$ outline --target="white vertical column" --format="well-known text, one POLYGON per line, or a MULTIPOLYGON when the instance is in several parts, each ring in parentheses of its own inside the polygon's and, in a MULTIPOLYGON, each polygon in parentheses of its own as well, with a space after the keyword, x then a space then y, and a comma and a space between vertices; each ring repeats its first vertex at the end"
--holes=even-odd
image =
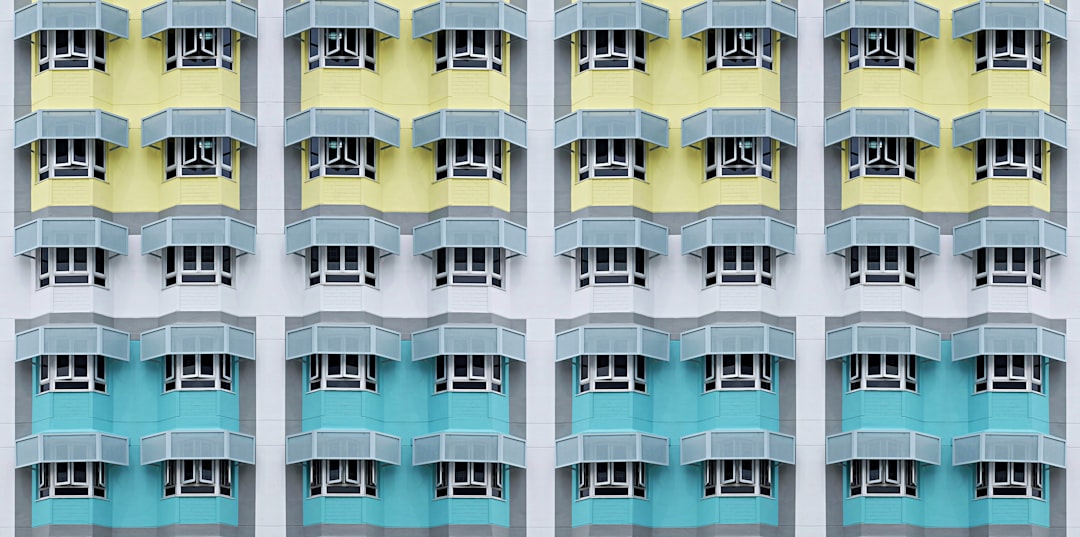
MULTIPOLYGON (((15 491, 14 476, 15 403, 14 322, 17 300, 10 299, 0 300, 0 381, 0 476, 6 476, 0 480, 0 537, 13 537, 15 532, 15 491)), ((14 217, 14 160, 0 159, 3 164, 0 168, 0 252, 8 252, 8 255, 0 255, 0 276, 7 282, 16 281, 16 258, 9 253, 14 251, 13 240, 14 217)), ((8 45, 0 48, 0 72, 12 76, 14 72, 14 50, 12 46, 14 2, 4 2, 0 10, 0 42, 8 45)), ((10 83, 0 84, 0 147, 13 148, 14 98, 14 84, 10 83)), ((9 148, 7 155, 15 155, 9 148)))
MULTIPOLYGON (((1067 502, 1065 506, 1066 535, 1070 537, 1080 537, 1080 479, 1076 479, 1080 472, 1080 367, 1075 362, 1066 366, 1066 434, 1067 450, 1066 465, 1068 478, 1065 485, 1067 502)), ((1067 165, 1069 172, 1067 204, 1068 249, 1070 253, 1080 251, 1080 182, 1072 179, 1080 168, 1080 123, 1080 84, 1067 83, 1067 117, 1069 150, 1067 154, 1067 165)), ((1074 277, 1055 278, 1053 285, 1068 284, 1067 293, 1057 303, 1067 318, 1067 356, 1074 357, 1080 356, 1080 304, 1077 299, 1079 287, 1074 277)), ((1071 83, 1080 71, 1080 40, 1071 39, 1067 42, 1068 56, 1066 72, 1071 83)), ((1080 2, 1068 0, 1068 31, 1070 36, 1080 36, 1080 2)), ((1080 261, 1073 255, 1066 257, 1058 257, 1058 274, 1075 275, 1080 269, 1080 261)))

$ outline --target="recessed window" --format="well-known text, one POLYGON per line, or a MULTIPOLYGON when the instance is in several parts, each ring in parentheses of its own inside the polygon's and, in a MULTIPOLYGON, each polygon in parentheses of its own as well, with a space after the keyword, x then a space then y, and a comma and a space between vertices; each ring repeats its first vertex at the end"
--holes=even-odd
POLYGON ((311 138, 308 143, 309 153, 309 177, 332 176, 360 177, 376 180, 376 157, 377 153, 376 140, 372 138, 338 137, 311 138))
POLYGON ((578 32, 578 49, 579 71, 583 72, 592 69, 626 69, 633 68, 640 71, 646 71, 646 37, 644 32, 633 30, 595 30, 578 32))
POLYGON ((309 390, 357 390, 377 392, 377 356, 365 354, 317 354, 310 357, 309 366, 309 390))
POLYGON ((1044 37, 1042 31, 1034 30, 990 30, 977 32, 975 39, 975 71, 981 71, 989 68, 996 69, 1029 69, 1041 72, 1043 68, 1042 50, 1044 37))
POLYGON ((435 38, 435 71, 441 71, 447 69, 487 69, 502 72, 503 68, 503 32, 496 30, 452 30, 437 32, 435 38))
POLYGON ((1043 177, 1043 142, 1039 140, 1009 139, 995 139, 976 141, 976 180, 988 178, 1028 178, 1042 181, 1043 177))
POLYGON ((452 139, 450 140, 440 140, 435 143, 436 163, 436 181, 448 178, 488 178, 503 181, 503 141, 487 139, 452 139))
POLYGON ((178 177, 218 177, 232 178, 233 170, 233 141, 228 138, 204 137, 191 137, 189 138, 170 138, 166 140, 165 147, 166 169, 166 180, 178 177))
POLYGON ((477 248, 456 247, 439 249, 434 252, 435 287, 452 284, 488 285, 499 288, 503 287, 505 253, 502 248, 477 248))
POLYGON ((909 286, 917 286, 917 269, 919 258, 919 251, 914 247, 906 246, 862 246, 848 248, 847 259, 849 274, 849 285, 870 284, 893 284, 902 283, 909 286))
POLYGON ((496 355, 440 355, 435 358, 436 377, 435 382, 435 393, 461 391, 483 391, 497 393, 503 393, 503 357, 496 355))
POLYGON ((771 496, 772 488, 772 462, 767 460, 707 460, 704 469, 704 493, 705 497, 724 496, 771 496))
POLYGON ((606 247, 596 248, 579 248, 577 258, 579 288, 597 285, 626 285, 631 284, 642 287, 646 286, 646 276, 648 256, 645 250, 640 248, 606 247))
POLYGON ((370 70, 375 70, 376 64, 376 48, 377 38, 374 30, 353 28, 314 28, 308 31, 308 60, 309 70, 324 67, 343 67, 364 68, 370 70))
POLYGON ((996 497, 1022 497, 1044 499, 1043 474, 1043 465, 1038 463, 1010 462, 999 461, 995 462, 977 462, 975 498, 996 497))
POLYGON ((917 153, 916 140, 912 138, 860 137, 850 139, 847 144, 849 151, 849 179, 867 176, 905 177, 912 180, 916 179, 916 159, 917 153))
POLYGON ((165 466, 164 493, 165 497, 182 496, 231 496, 232 488, 232 462, 227 460, 167 460, 165 466))
POLYGON ((311 460, 309 471, 309 493, 310 497, 340 495, 377 497, 377 463, 373 460, 311 460))
POLYGON ((772 248, 767 246, 728 246, 718 247, 710 246, 705 249, 703 259, 705 287, 720 284, 736 284, 743 283, 762 284, 771 286, 773 282, 773 273, 774 253, 772 248))
POLYGON ((185 28, 165 31, 166 71, 178 68, 218 68, 233 69, 233 34, 231 29, 225 28, 185 28))
POLYGON ((642 393, 646 393, 646 357, 639 355, 582 355, 579 359, 579 393, 584 393, 592 391, 634 391, 642 393))
POLYGON ((918 357, 914 355, 898 354, 856 354, 850 356, 849 365, 849 390, 898 390, 917 391, 917 367, 918 357))
POLYGON ((773 65, 773 39, 772 30, 755 28, 725 28, 705 31, 705 51, 706 71, 718 68, 733 67, 754 67, 772 69, 773 65))
POLYGON ((1039 288, 1043 288, 1045 264, 1045 251, 1040 248, 1022 248, 991 247, 976 250, 974 255, 975 273, 975 283, 977 287, 989 284, 1000 285, 1028 285, 1039 288))
POLYGON ((39 360, 38 381, 39 394, 53 391, 92 391, 106 394, 106 357, 99 355, 42 355, 39 360))
POLYGON ((864 67, 880 67, 903 68, 914 71, 915 67, 917 43, 916 31, 911 29, 893 28, 868 28, 864 29, 850 29, 848 37, 848 50, 849 70, 864 67))
POLYGON ((917 496, 917 462, 912 460, 851 460, 849 470, 850 496, 917 496))
POLYGON ((53 139, 38 141, 38 177, 39 181, 62 178, 95 178, 101 180, 106 180, 106 149, 104 140, 90 139, 53 139))
POLYGON ((87 69, 92 68, 104 72, 106 68, 106 44, 107 40, 104 32, 92 30, 52 30, 38 32, 38 63, 39 73, 52 69, 87 69))
POLYGON ((646 177, 646 150, 644 141, 635 139, 596 139, 577 141, 579 161, 579 180, 583 180, 595 178, 636 178, 644 181, 646 177))
POLYGON ((481 497, 503 499, 503 465, 499 463, 465 462, 437 462, 436 469, 435 498, 454 497, 481 497))
POLYGON ((37 250, 38 287, 43 288, 55 285, 82 285, 91 284, 104 287, 106 283, 107 263, 108 256, 105 250, 97 248, 62 247, 58 248, 41 248, 37 250))
POLYGON ((611 497, 646 498, 646 473, 645 462, 599 462, 597 463, 582 463, 578 465, 578 490, 580 499, 604 497, 611 497))
POLYGON ((164 380, 164 388, 166 392, 177 390, 220 390, 231 391, 233 386, 233 368, 231 356, 223 354, 171 354, 163 356, 164 380))
POLYGON ((177 284, 220 284, 232 286, 233 282, 233 271, 234 253, 231 247, 223 246, 179 246, 165 248, 163 252, 163 262, 165 287, 177 284))
POLYGON ((710 138, 706 140, 705 149, 706 167, 706 180, 721 177, 761 177, 772 178, 773 163, 772 158, 772 140, 768 138, 744 137, 733 137, 729 138, 710 138))
POLYGON ((52 498, 93 497, 106 498, 106 472, 105 463, 99 462, 58 462, 37 464, 38 482, 38 499, 52 498))
POLYGON ((1038 393, 1043 393, 1043 357, 1036 355, 982 355, 976 357, 975 393, 991 391, 1024 391, 1038 393))
POLYGON ((731 354, 715 355, 709 354, 704 356, 704 388, 705 392, 717 390, 746 390, 751 389, 771 391, 773 386, 773 365, 771 356, 763 354, 731 354))
POLYGON ((375 286, 377 282, 377 269, 379 257, 378 253, 374 247, 346 246, 320 246, 308 248, 307 255, 309 285, 330 284, 362 284, 370 286, 375 286))

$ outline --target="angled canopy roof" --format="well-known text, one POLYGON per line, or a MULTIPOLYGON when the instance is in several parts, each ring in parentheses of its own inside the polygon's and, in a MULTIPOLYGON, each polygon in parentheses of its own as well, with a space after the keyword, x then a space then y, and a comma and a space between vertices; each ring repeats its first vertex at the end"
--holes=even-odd
POLYGON ((399 438, 379 432, 363 430, 315 430, 286 437, 286 464, 292 464, 314 460, 373 460, 389 464, 400 465, 401 457, 401 443, 399 438))
POLYGON ((128 228, 97 218, 41 218, 22 224, 15 229, 15 255, 33 254, 38 248, 76 247, 99 248, 108 251, 112 255, 128 255, 128 228))
POLYGON ((286 253, 303 255, 307 248, 315 246, 358 246, 362 247, 373 246, 385 254, 398 254, 400 250, 400 227, 372 217, 312 217, 286 226, 286 253))
POLYGON ((142 10, 142 37, 147 38, 169 29, 190 28, 227 28, 251 37, 257 37, 257 14, 255 8, 230 0, 168 0, 142 10))
POLYGON ((502 248, 514 254, 526 255, 526 228, 504 219, 494 218, 444 218, 418 226, 413 229, 413 243, 414 255, 427 255, 436 250, 448 247, 483 247, 502 248))
POLYGON ((602 462, 641 462, 663 466, 668 466, 668 438, 654 435, 634 432, 597 432, 593 433, 583 433, 565 437, 556 441, 556 467, 560 468, 581 463, 602 462))
POLYGON ((1040 463, 1061 468, 1066 467, 1066 444, 1064 440, 1050 436, 1036 433, 992 432, 985 432, 953 438, 953 466, 984 462, 1013 462, 1040 463))
POLYGON ((731 324, 729 325, 709 325, 682 333, 680 337, 680 353, 682 361, 696 359, 708 355, 739 354, 764 354, 786 359, 795 359, 795 336, 794 332, 766 324, 731 324))
POLYGON ((953 146, 958 147, 980 140, 995 139, 1022 139, 1043 140, 1062 148, 1067 148, 1066 124, 1064 120, 1041 110, 988 110, 984 109, 953 119, 953 146))
POLYGON ((555 255, 573 255, 578 248, 601 247, 626 247, 641 248, 655 255, 667 255, 668 243, 668 231, 666 227, 639 218, 586 218, 574 220, 555 228, 555 255))
POLYGON ((500 463, 521 468, 525 468, 525 440, 497 433, 455 432, 443 432, 413 438, 413 465, 417 466, 442 462, 475 462, 500 463))
POLYGON ((983 325, 952 333, 953 349, 953 361, 957 361, 985 355, 1006 354, 1021 354, 1041 356, 1064 362, 1066 358, 1066 336, 1059 332, 1036 326, 1001 326, 983 325))
POLYGON ((857 324, 826 332, 826 360, 842 358, 856 354, 908 354, 935 361, 940 361, 940 345, 941 337, 939 333, 912 325, 879 325, 857 324))
MULTIPOLYGON (((400 142, 400 128, 398 119, 373 108, 310 108, 285 119, 285 142, 287 146, 297 144, 312 138, 323 137, 373 138, 391 146, 398 147, 400 142)), ((305 2, 297 5, 309 3, 305 2)))
POLYGON ((669 348, 670 336, 665 332, 638 325, 618 326, 592 325, 572 329, 556 334, 556 347, 555 360, 560 361, 586 355, 609 354, 639 355, 662 361, 668 361, 670 353, 669 348))
POLYGON ((826 438, 826 463, 831 464, 853 460, 913 460, 939 466, 941 455, 940 439, 931 435, 910 431, 859 430, 832 435, 826 438))
POLYGON ((847 248, 855 246, 914 246, 925 254, 938 254, 940 250, 940 227, 911 217, 852 217, 826 226, 826 253, 843 255, 847 248))
POLYGON ((576 32, 586 30, 639 30, 661 38, 668 38, 668 13, 666 9, 636 0, 580 0, 555 11, 554 39, 564 38, 576 32))
POLYGON ((913 29, 935 38, 939 37, 940 31, 939 13, 937 9, 913 0, 848 0, 825 9, 825 37, 831 37, 853 28, 898 28, 913 29))
POLYGON ((767 28, 791 37, 797 37, 797 9, 772 0, 707 0, 682 10, 682 37, 687 38, 710 29, 735 28, 767 28))
POLYGON ((126 118, 97 109, 89 110, 38 110, 15 121, 15 147, 18 148, 39 140, 68 139, 98 139, 122 147, 128 147, 128 122, 126 118))
POLYGON ((413 13, 413 38, 418 39, 442 30, 498 30, 521 39, 527 39, 527 15, 525 11, 502 0, 443 0, 418 8, 413 13))
POLYGON ((15 337, 15 358, 16 362, 44 355, 74 354, 97 355, 123 361, 129 361, 129 345, 130 337, 128 333, 101 326, 81 326, 47 325, 18 333, 15 337))
POLYGON ((682 253, 697 255, 703 249, 710 246, 765 246, 775 249, 779 255, 795 252, 795 243, 796 227, 792 225, 770 217, 710 217, 684 226, 681 231, 682 243, 682 253))
POLYGON ((289 360, 317 354, 371 354, 388 360, 399 361, 401 352, 400 333, 369 325, 347 325, 317 324, 286 332, 286 359, 289 360))
POLYGON ((1067 36, 1067 15, 1064 10, 1041 0, 984 0, 953 10, 953 38, 961 38, 979 31, 990 30, 1038 30, 1064 40, 1067 36))
POLYGON ((555 148, 562 147, 576 141, 595 139, 637 139, 663 147, 668 146, 668 126, 667 119, 638 109, 626 110, 580 110, 558 119, 555 123, 555 148))
POLYGON ((444 325, 417 332, 412 334, 412 361, 418 361, 440 356, 459 354, 480 354, 501 356, 518 361, 525 361, 525 335, 519 332, 498 326, 458 326, 444 325))
POLYGON ((154 359, 167 355, 190 354, 223 354, 251 360, 255 360, 255 332, 225 324, 189 325, 174 324, 141 333, 140 355, 142 361, 154 359))
POLYGON ((502 110, 456 110, 444 109, 413 119, 413 147, 420 147, 440 140, 453 139, 485 139, 502 140, 520 148, 527 148, 527 126, 524 120, 502 110))
POLYGON ((169 460, 228 460, 248 464, 255 464, 255 437, 231 431, 217 430, 201 430, 199 431, 169 431, 146 436, 141 439, 141 465, 147 465, 169 460))
POLYGON ((940 146, 940 136, 939 119, 912 108, 850 108, 825 119, 825 145, 829 146, 857 137, 913 138, 935 147, 940 146))
POLYGON ((312 29, 323 28, 346 28, 373 29, 385 35, 398 38, 400 34, 399 10, 375 0, 306 0, 285 9, 284 16, 284 37, 291 37, 312 29))
POLYGON ((255 226, 229 217, 169 217, 142 227, 142 255, 155 254, 165 248, 175 246, 229 246, 240 252, 255 254, 255 226))
POLYGON ((38 0, 17 10, 14 15, 14 39, 26 38, 36 32, 51 30, 98 30, 122 38, 128 38, 128 10, 97 0, 38 0))
MULTIPOLYGON (((796 119, 788 115, 769 108, 710 108, 682 119, 682 146, 686 147, 708 138, 753 137, 770 138, 791 146, 795 146, 797 137, 796 119)), ((725 4, 735 0, 723 0, 725 4)))
POLYGON ((1043 248, 1052 254, 1065 255, 1067 243, 1066 238, 1066 228, 1044 219, 1034 218, 984 218, 955 227, 953 231, 953 245, 954 255, 969 255, 979 249, 989 247, 1022 247, 1043 248))
POLYGON ((229 108, 169 108, 142 119, 142 146, 146 147, 170 138, 213 137, 223 137, 232 139, 249 146, 255 146, 257 133, 255 118, 229 108))
POLYGON ((752 431, 726 430, 713 430, 683 437, 680 442, 680 463, 686 465, 711 460, 769 460, 793 465, 795 461, 795 437, 771 431, 759 430, 752 431))
POLYGON ((63 462, 99 462, 123 466, 128 466, 128 438, 121 436, 95 432, 80 432, 78 433, 48 433, 33 435, 16 440, 15 447, 15 467, 20 468, 42 463, 63 462))

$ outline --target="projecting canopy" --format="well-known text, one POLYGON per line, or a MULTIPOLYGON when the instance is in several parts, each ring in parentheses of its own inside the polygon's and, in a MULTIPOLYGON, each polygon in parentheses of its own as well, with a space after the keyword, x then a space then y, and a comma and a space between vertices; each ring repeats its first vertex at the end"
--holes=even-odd
POLYGON ((554 39, 565 38, 576 32, 594 30, 638 30, 660 38, 668 38, 668 10, 637 0, 580 0, 555 11, 554 39))
POLYGON ((825 9, 824 37, 831 37, 854 28, 890 28, 913 29, 931 37, 938 38, 940 33, 939 13, 937 9, 913 0, 848 0, 825 9))
POLYGON ((681 360, 691 360, 710 355, 737 354, 763 354, 785 359, 795 359, 795 334, 791 331, 764 324, 733 324, 731 325, 712 325, 699 328, 682 333, 680 339, 681 360))
POLYGON ((257 14, 255 8, 229 0, 168 0, 142 10, 142 37, 147 38, 170 29, 193 28, 227 28, 250 37, 257 37, 257 14))
POLYGON ((255 253, 255 226, 229 217, 169 217, 142 227, 142 254, 155 254, 164 248, 176 246, 228 246, 242 253, 255 253))
POLYGON ((511 436, 495 433, 445 432, 413 438, 413 465, 417 466, 442 462, 471 462, 500 463, 521 468, 525 468, 525 441, 511 436))
POLYGON ((39 110, 16 120, 14 128, 15 147, 19 148, 38 140, 73 139, 98 139, 122 147, 127 147, 129 138, 128 123, 126 118, 97 109, 89 110, 39 110))
POLYGON ((401 452, 400 438, 374 431, 356 430, 317 430, 293 435, 286 438, 286 464, 292 464, 314 460, 372 460, 400 466, 401 452))
POLYGON ((251 331, 225 324, 199 325, 186 325, 174 324, 148 331, 141 334, 140 352, 142 361, 151 360, 168 355, 191 354, 223 354, 245 359, 255 360, 255 334, 251 331))
POLYGON ((526 255, 526 228, 507 220, 495 218, 444 218, 418 226, 413 229, 413 243, 414 255, 427 255, 436 250, 449 247, 479 247, 502 248, 513 254, 526 255))
POLYGON ((606 433, 583 433, 556 440, 556 467, 559 468, 582 463, 601 462, 641 462, 664 466, 668 466, 668 438, 642 433, 606 433))
POLYGON ((141 465, 147 465, 169 460, 228 460, 248 464, 255 464, 255 437, 230 431, 216 430, 218 431, 169 431, 143 437, 141 441, 141 465))
POLYGON ((935 361, 940 361, 941 335, 936 332, 912 325, 871 325, 857 324, 830 331, 826 335, 826 360, 842 358, 856 354, 908 354, 935 361))
POLYGON ((101 31, 120 38, 128 38, 128 10, 97 0, 38 0, 17 10, 14 15, 14 39, 21 39, 29 36, 36 32, 55 30, 92 30, 101 31))
POLYGON ((365 247, 372 246, 381 251, 383 255, 400 253, 400 227, 372 217, 312 217, 286 226, 286 253, 303 255, 308 248, 316 246, 350 246, 365 247))
POLYGON ((969 256, 978 249, 990 247, 1020 247, 1043 248, 1051 254, 1066 255, 1066 228, 1053 222, 1037 218, 984 218, 955 227, 953 231, 953 245, 954 255, 964 255, 969 256))
POLYGON ((517 361, 525 362, 525 335, 519 332, 496 326, 440 326, 412 333, 412 361, 418 361, 440 356, 460 354, 477 354, 502 356, 517 361))
POLYGON ((400 334, 378 327, 367 325, 339 325, 317 324, 286 332, 286 360, 290 360, 318 354, 368 354, 394 361, 400 361, 400 334))
POLYGON ((795 439, 791 436, 764 430, 752 431, 715 430, 687 436, 681 439, 681 464, 686 465, 711 460, 769 460, 789 464, 795 464, 795 439))
POLYGON ((15 362, 46 355, 77 354, 86 355, 97 355, 123 361, 129 361, 129 334, 124 332, 101 326, 77 326, 48 325, 21 332, 15 336, 15 362))
POLYGON ((1063 39, 1067 38, 1067 15, 1066 11, 1042 0, 984 0, 953 10, 953 38, 962 38, 978 31, 993 30, 1033 30, 1042 31, 1052 36, 1063 39))
POLYGON ((953 362, 979 356, 1003 354, 1017 354, 1043 356, 1053 360, 1065 362, 1066 358, 1066 337, 1062 333, 1036 326, 996 326, 984 325, 957 332, 952 334, 953 348, 953 362))
POLYGON ((443 0, 418 8, 413 13, 413 39, 422 38, 439 31, 452 30, 497 30, 521 39, 527 39, 527 15, 525 11, 501 0, 443 0))
POLYGON ((562 147, 576 141, 596 139, 638 139, 662 147, 668 147, 668 126, 667 119, 638 109, 627 110, 580 110, 556 120, 554 138, 556 148, 562 147))
POLYGON ((681 231, 682 243, 682 253, 696 255, 706 247, 741 246, 764 246, 772 248, 780 255, 795 252, 795 244, 796 226, 770 217, 711 217, 683 226, 681 231))
POLYGON ((29 436, 16 440, 15 453, 16 462, 15 467, 20 468, 42 463, 65 462, 100 462, 123 466, 128 466, 128 438, 110 434, 88 432, 86 433, 47 433, 29 436))
POLYGON ((604 326, 597 325, 576 328, 556 334, 556 362, 585 355, 611 354, 638 355, 662 361, 669 361, 669 335, 665 332, 637 325, 623 326, 604 326))
POLYGON ((1061 468, 1066 467, 1066 446, 1064 440, 1049 436, 1035 433, 991 433, 987 432, 953 438, 953 466, 983 462, 1011 462, 1040 463, 1061 468))
POLYGON ((585 218, 575 220, 559 226, 555 230, 555 255, 568 255, 573 256, 578 248, 603 247, 620 247, 641 248, 655 255, 667 255, 668 228, 639 218, 585 218))
POLYGON ((826 437, 826 464, 831 464, 855 460, 913 460, 929 464, 939 465, 941 452, 940 439, 933 436, 911 431, 873 431, 852 431, 826 437))
POLYGON ((912 217, 852 217, 826 226, 826 253, 843 255, 848 248, 856 246, 911 246, 921 250, 922 255, 938 254, 940 250, 940 227, 912 217))
POLYGON ((38 248, 57 248, 72 247, 99 248, 107 251, 112 255, 128 255, 128 228, 97 218, 40 218, 18 226, 15 230, 15 255, 33 254, 38 248))
POLYGON ((707 0, 682 10, 682 37, 687 38, 707 30, 731 28, 766 28, 791 37, 797 37, 797 12, 795 8, 770 0, 707 0))
POLYGON ((284 37, 293 37, 307 30, 326 28, 371 29, 398 39, 400 32, 399 11, 395 8, 374 0, 306 0, 285 9, 284 16, 284 37))

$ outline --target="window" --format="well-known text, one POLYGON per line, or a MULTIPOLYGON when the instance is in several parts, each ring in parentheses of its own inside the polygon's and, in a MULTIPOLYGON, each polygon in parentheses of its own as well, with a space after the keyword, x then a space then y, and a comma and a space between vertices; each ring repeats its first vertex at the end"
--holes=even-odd
POLYGON ((503 248, 477 248, 456 247, 452 248, 443 248, 435 251, 435 287, 451 284, 464 284, 489 285, 499 288, 503 288, 504 252, 503 248))
POLYGON ((600 462, 598 463, 582 463, 578 465, 578 490, 580 499, 600 497, 629 497, 646 498, 646 473, 645 462, 600 462))
POLYGON ((322 176, 337 176, 360 177, 376 180, 376 157, 377 153, 376 140, 372 138, 338 137, 329 138, 312 138, 308 143, 309 151, 309 177, 314 178, 322 176))
POLYGON ((774 253, 772 248, 767 246, 729 246, 717 247, 711 246, 705 248, 704 257, 705 287, 718 284, 751 283, 758 283, 771 286, 773 282, 773 269, 774 253))
POLYGON ((359 390, 377 392, 377 363, 378 359, 375 355, 345 354, 318 354, 311 356, 309 363, 309 390, 338 389, 359 390))
POLYGON ((436 141, 436 181, 448 178, 489 178, 502 181, 503 177, 503 140, 467 139, 452 139, 436 141))
POLYGON ((101 393, 106 393, 106 357, 99 355, 41 355, 39 365, 39 393, 46 393, 52 391, 93 391, 101 393))
POLYGON ((752 389, 772 391, 773 365, 771 356, 763 354, 735 354, 713 355, 704 356, 704 391, 725 390, 752 389))
POLYGON ((375 30, 351 28, 331 28, 327 29, 311 28, 308 35, 308 62, 309 70, 324 67, 360 67, 370 70, 375 70, 376 60, 376 47, 377 39, 375 30))
POLYGON ((746 28, 726 28, 705 31, 705 53, 706 71, 718 68, 729 67, 754 67, 772 69, 773 65, 773 39, 772 30, 768 29, 746 28))
POLYGON ((38 481, 38 495, 39 499, 63 497, 91 497, 106 498, 106 474, 105 463, 99 462, 60 462, 58 463, 42 463, 37 465, 38 481))
POLYGON ((640 71, 646 71, 646 37, 644 32, 633 30, 595 30, 578 32, 578 52, 579 71, 583 72, 592 69, 624 69, 633 68, 640 71))
POLYGON ((223 28, 184 28, 165 31, 166 65, 166 71, 178 68, 204 67, 233 69, 233 37, 231 29, 223 28))
POLYGON ((435 393, 450 391, 485 391, 497 393, 503 393, 503 357, 496 355, 438 355, 436 359, 435 393))
POLYGON ((992 247, 975 250, 975 283, 976 287, 991 284, 1029 285, 1039 288, 1043 288, 1045 252, 1040 248, 1022 248, 992 247))
POLYGON ((1043 175, 1043 142, 1039 140, 1009 139, 995 139, 976 141, 976 180, 992 177, 1030 178, 1042 181, 1043 175))
POLYGON ((309 285, 348 283, 360 283, 370 286, 375 286, 377 282, 377 268, 379 256, 375 248, 370 246, 363 247, 355 246, 319 246, 308 248, 307 256, 309 277, 309 285))
POLYGON ((435 38, 435 71, 441 71, 447 69, 487 69, 503 72, 503 32, 496 30, 451 30, 437 32, 435 38))
POLYGON ((898 390, 917 391, 917 365, 918 357, 914 355, 888 354, 855 354, 850 357, 849 364, 849 390, 898 390))
POLYGON ((909 496, 913 497, 917 496, 917 462, 912 460, 852 460, 850 464, 850 496, 891 495, 909 496))
POLYGON ((912 138, 889 138, 883 137, 869 138, 862 137, 850 139, 848 143, 849 153, 849 179, 865 176, 881 176, 904 177, 915 180, 916 176, 916 140, 912 138))
POLYGON ((227 460, 167 460, 165 467, 164 497, 181 496, 231 496, 232 488, 232 462, 227 460))
POLYGON ((178 355, 165 355, 163 359, 166 392, 176 390, 206 390, 213 389, 231 391, 233 383, 233 369, 231 356, 222 354, 182 354, 178 355))
POLYGON ((988 68, 1001 69, 1029 69, 1041 72, 1043 68, 1042 51, 1044 37, 1042 32, 1037 30, 991 30, 977 32, 975 39, 975 71, 981 71, 988 68))
POLYGON ((213 284, 218 283, 231 286, 233 282, 233 261, 234 253, 231 247, 223 246, 178 246, 164 248, 164 275, 166 287, 178 284, 213 284))
POLYGON ((631 284, 644 287, 646 282, 647 255, 645 250, 640 248, 623 248, 619 247, 609 248, 601 247, 599 248, 579 248, 577 260, 579 288, 595 285, 618 284, 631 284))
POLYGON ((377 497, 377 463, 373 460, 311 460, 309 472, 309 492, 311 497, 327 495, 344 495, 377 497))
POLYGON ((853 29, 849 30, 848 43, 849 69, 854 69, 862 67, 890 67, 897 68, 901 67, 914 71, 917 42, 916 31, 911 29, 889 28, 871 28, 869 29, 853 29))
POLYGON ((646 393, 646 357, 639 355, 582 355, 579 359, 579 393, 584 393, 592 391, 634 391, 642 393, 646 393))
POLYGON ((737 138, 710 138, 706 140, 705 155, 706 180, 721 177, 744 177, 748 176, 772 178, 772 140, 767 138, 739 137, 737 138))
POLYGON ((633 177, 644 181, 646 177, 646 153, 644 141, 635 139, 597 139, 595 140, 582 140, 577 142, 579 157, 579 180, 610 177, 623 178, 633 177))
POLYGON ((87 69, 91 68, 101 71, 105 71, 106 65, 106 44, 107 40, 104 32, 92 30, 52 30, 38 32, 38 63, 39 73, 52 69, 87 69))
POLYGON ((849 248, 847 257, 849 272, 849 285, 887 283, 903 283, 910 286, 915 286, 917 282, 917 269, 919 254, 915 247, 906 246, 860 246, 849 248))
POLYGON ((767 460, 707 460, 704 470, 704 493, 705 497, 736 495, 746 495, 771 496, 772 484, 772 462, 767 460))
POLYGON ((201 176, 218 176, 232 179, 233 166, 232 149, 232 140, 227 138, 203 137, 192 137, 190 138, 170 138, 166 140, 165 156, 166 160, 166 180, 178 177, 201 176))
POLYGON ((54 285, 68 285, 91 284, 104 287, 106 284, 107 254, 105 250, 97 248, 76 248, 62 247, 60 248, 39 248, 37 252, 38 278, 38 287, 42 288, 54 285))
POLYGON ((38 141, 38 175, 39 181, 60 178, 94 178, 105 181, 106 176, 106 141, 94 139, 52 139, 38 141))
POLYGON ((985 355, 976 357, 976 370, 975 393, 990 391, 1027 391, 1037 393, 1043 393, 1043 357, 1036 355, 985 355))
POLYGON ((996 497, 1025 497, 1043 499, 1043 466, 1038 463, 1008 462, 1000 461, 996 462, 977 462, 975 498, 996 497))
POLYGON ((457 462, 443 462, 437 463, 435 493, 435 498, 456 497, 483 497, 503 499, 503 465, 499 463, 488 463, 455 461, 457 462))

